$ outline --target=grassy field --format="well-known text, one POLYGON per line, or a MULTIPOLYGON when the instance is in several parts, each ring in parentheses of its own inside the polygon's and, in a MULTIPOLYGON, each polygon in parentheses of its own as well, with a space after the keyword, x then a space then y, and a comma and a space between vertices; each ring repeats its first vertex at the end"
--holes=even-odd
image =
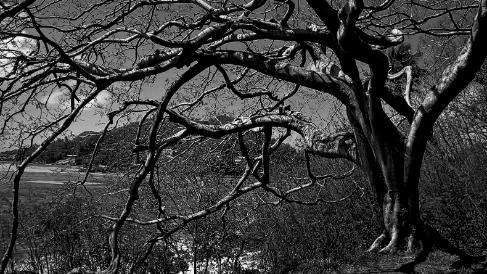
MULTIPOLYGON (((21 225, 20 230, 24 229, 26 212, 34 212, 43 214, 38 210, 43 210, 50 202, 63 200, 73 194, 76 184, 84 179, 84 173, 79 171, 76 167, 48 165, 34 165, 27 168, 21 180, 20 189, 20 193, 21 225)), ((1 239, 6 240, 9 236, 11 216, 12 188, 12 181, 15 168, 5 163, 0 163, 0 235, 1 239)), ((88 190, 95 195, 103 190, 108 183, 106 181, 110 175, 95 173, 89 176, 85 185, 88 190)), ((19 240, 14 254, 18 258, 27 258, 28 254, 28 248, 19 240)), ((77 187, 76 194, 80 196, 89 195, 83 187, 77 187)), ((0 252, 3 252, 3 247, 1 247, 0 252)))
MULTIPOLYGON (((20 189, 20 197, 23 209, 31 209, 42 208, 42 205, 52 201, 61 200, 72 194, 76 182, 84 178, 84 174, 73 167, 48 165, 34 165, 27 169, 22 179, 20 189)), ((308 269, 301 273, 400 273, 394 270, 403 264, 412 260, 410 256, 399 254, 387 256, 376 254, 364 254, 364 259, 357 263, 340 265, 337 270, 308 269)), ((474 266, 470 268, 456 268, 452 266, 458 261, 457 257, 441 252, 433 252, 426 261, 416 266, 414 273, 486 273, 483 266, 474 266)), ((10 178, 14 169, 9 170, 8 165, 0 163, 0 221, 10 220, 12 192, 10 178)), ((109 188, 111 174, 92 173, 88 178, 86 187, 96 196, 106 192, 104 188, 109 188)), ((16 256, 25 258, 28 253, 25 245, 20 242, 17 247, 16 256)), ((116 203, 103 195, 102 203, 107 205, 116 203)), ((8 236, 7 227, 0 226, 0 235, 8 236)), ((78 187, 76 195, 88 195, 82 187, 78 187)), ((184 194, 180 199, 185 198, 184 194)))
MULTIPOLYGON (((84 173, 79 171, 75 168, 65 166, 43 165, 33 165, 26 169, 21 181, 20 190, 20 199, 21 203, 31 203, 31 205, 40 204, 51 201, 55 197, 61 197, 73 192, 75 184, 84 178, 84 173)), ((4 163, 0 163, 0 217, 10 212, 12 194, 12 176, 15 169, 4 163)), ((85 185, 89 189, 104 187, 104 185, 107 175, 96 173, 90 175, 85 185)), ((78 191, 84 191, 82 187, 78 187, 78 191)))

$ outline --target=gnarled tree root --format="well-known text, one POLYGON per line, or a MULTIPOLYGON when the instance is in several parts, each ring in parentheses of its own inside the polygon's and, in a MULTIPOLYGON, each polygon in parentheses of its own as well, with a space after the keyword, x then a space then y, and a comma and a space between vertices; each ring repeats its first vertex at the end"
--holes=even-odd
POLYGON ((375 240, 367 251, 368 252, 372 252, 377 250, 383 245, 385 241, 389 240, 389 237, 387 231, 383 231, 383 233, 375 240))
MULTIPOLYGON (((406 273, 410 273, 414 272, 415 267, 426 260, 430 253, 435 249, 440 250, 459 257, 458 261, 451 265, 451 267, 457 269, 462 267, 466 268, 470 268, 474 266, 476 270, 485 271, 487 270, 487 256, 473 256, 468 254, 463 250, 459 248, 443 237, 437 230, 426 224, 419 224, 420 229, 415 229, 411 231, 408 237, 403 241, 406 245, 406 252, 410 254, 415 254, 412 261, 402 264, 393 271, 406 273)), ((396 232, 396 237, 389 236, 388 232, 384 231, 373 243, 369 249, 368 252, 379 250, 379 253, 395 253, 398 249, 400 239, 398 238, 396 232), (386 244, 385 248, 379 249, 386 244)))

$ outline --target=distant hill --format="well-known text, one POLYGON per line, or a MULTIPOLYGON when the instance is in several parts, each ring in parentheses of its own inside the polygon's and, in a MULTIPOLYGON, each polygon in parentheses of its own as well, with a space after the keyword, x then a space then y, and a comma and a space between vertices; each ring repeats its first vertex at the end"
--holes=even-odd
MULTIPOLYGON (((38 156, 35 162, 45 164, 62 164, 79 165, 87 167, 91 159, 93 151, 102 132, 86 131, 72 138, 60 138, 51 143, 42 154, 38 156)), ((139 124, 136 122, 121 126, 112 129, 105 135, 99 148, 94 162, 94 166, 104 166, 110 168, 118 168, 134 162, 135 154, 133 151, 134 147, 134 141, 138 130, 139 124)), ((36 149, 37 145, 29 149, 4 151, 0 153, 0 161, 20 161, 36 149)), ((177 131, 178 125, 171 123, 166 123, 161 130, 160 136, 166 136, 177 131)), ((145 140, 151 125, 148 123, 142 127, 140 134, 140 140, 145 140)), ((211 122, 218 123, 220 119, 225 122, 232 118, 224 117, 219 117, 219 119, 211 122)), ((139 145, 146 145, 144 142, 139 145)), ((145 154, 141 153, 141 157, 145 154)))
POLYGON ((92 136, 97 136, 101 135, 101 132, 87 131, 81 133, 75 138, 82 138, 80 139, 86 138, 92 136))
MULTIPOLYGON (((199 144, 194 141, 181 142, 163 153, 163 157, 168 161, 178 154, 181 158, 180 163, 172 162, 176 169, 188 168, 195 172, 215 172, 233 176, 243 171, 245 162, 240 152, 236 136, 228 136, 225 140, 205 139, 199 144)), ((123 169, 132 166, 136 161, 135 145, 134 141, 139 127, 138 123, 132 123, 114 128, 106 134, 97 152, 92 168, 98 171, 123 169)), ((72 138, 65 137, 56 140, 48 146, 44 152, 36 159, 35 163, 73 165, 88 167, 96 144, 103 132, 85 131, 72 138)), ((261 134, 250 131, 246 136, 246 144, 251 149, 250 154, 256 154, 260 150, 261 134)), ((12 150, 0 153, 0 159, 20 161, 37 147, 21 151, 12 150)), ((174 133, 180 129, 179 125, 169 122, 162 127, 159 134, 161 139, 174 133)), ((233 117, 225 116, 219 116, 208 121, 209 124, 221 124, 233 121, 233 117)), ((140 140, 146 140, 151 125, 147 123, 140 132, 140 140)), ((139 154, 141 161, 146 154, 142 150, 139 154)), ((288 148, 289 153, 295 153, 294 148, 288 148)), ((148 144, 140 143, 141 147, 148 144)))
MULTIPOLYGON (((65 160, 74 159, 73 164, 80 165, 87 165, 97 141, 102 134, 101 132, 87 131, 81 133, 73 138, 60 138, 51 143, 45 150, 35 161, 37 163, 50 164, 59 162, 72 163, 65 160)), ((118 151, 126 149, 130 146, 130 140, 135 136, 137 129, 137 123, 134 123, 116 128, 108 132, 105 137, 102 146, 100 146, 99 154, 96 164, 108 165, 108 158, 113 162, 114 153, 109 153, 110 150, 114 150, 113 146, 117 143, 118 151)), ((39 146, 33 146, 32 148, 21 150, 13 150, 0 152, 0 161, 20 161, 36 149, 39 146)))

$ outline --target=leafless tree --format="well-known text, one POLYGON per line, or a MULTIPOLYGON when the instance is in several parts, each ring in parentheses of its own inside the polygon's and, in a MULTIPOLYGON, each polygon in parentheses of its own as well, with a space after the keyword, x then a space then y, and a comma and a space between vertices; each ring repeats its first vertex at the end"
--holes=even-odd
POLYGON ((19 191, 24 170, 52 142, 67 130, 74 121, 104 93, 108 92, 112 101, 111 108, 106 110, 109 121, 107 128, 124 113, 138 113, 143 125, 150 121, 149 134, 134 139, 134 149, 144 157, 131 181, 126 202, 118 217, 104 217, 113 221, 109 242, 111 249, 111 264, 103 273, 116 273, 120 267, 119 239, 122 227, 128 222, 159 227, 158 234, 147 242, 147 254, 155 244, 193 221, 225 208, 230 202, 247 193, 259 189, 272 194, 276 199, 299 203, 327 202, 320 198, 315 201, 300 201, 293 194, 314 186, 324 178, 348 175, 314 175, 309 168, 309 182, 285 189, 270 179, 270 157, 292 130, 303 137, 306 154, 344 159, 363 170, 373 188, 383 213, 383 232, 373 243, 370 249, 389 253, 405 246, 409 251, 422 246, 418 261, 435 245, 468 256, 456 249, 420 218, 418 187, 424 155, 436 121, 448 105, 473 80, 487 53, 487 1, 439 1, 387 0, 381 1, 255 0, 245 3, 237 1, 173 0, 133 1, 41 1, 27 0, 0 2, 1 89, 0 102, 2 134, 24 147, 40 142, 39 146, 18 165, 11 181, 13 193, 11 238, 2 260, 0 272, 5 272, 15 246, 19 227, 19 191), (246 169, 230 191, 213 205, 193 214, 169 214, 164 211, 164 202, 156 190, 152 193, 159 202, 159 216, 149 221, 130 218, 142 184, 154 182, 155 166, 164 170, 164 163, 159 162, 164 150, 180 142, 195 142, 197 137, 220 138, 233 134, 238 135, 240 149, 246 163, 246 169), (389 61, 383 50, 401 43, 412 35, 428 35, 433 39, 456 36, 464 42, 463 50, 443 71, 419 103, 411 104, 411 68, 407 67, 395 74, 389 74, 389 61), (306 115, 290 110, 307 92, 315 96, 306 103, 312 105, 318 97, 327 97, 320 107, 326 109, 336 104, 350 126, 350 133, 316 125, 306 115), (223 105, 233 101, 243 114, 233 122, 213 123, 204 121, 211 113, 210 99, 223 105), (244 135, 248 130, 260 130, 264 140, 258 156, 249 154, 244 135), (404 97, 387 90, 386 81, 403 76, 407 78, 404 97), (386 104, 409 122, 407 133, 400 131, 389 113, 385 111, 386 104), (181 128, 170 134, 160 134, 167 118, 181 128), (160 90, 159 99, 146 100, 143 92, 151 86, 160 90), (53 107, 50 97, 58 97, 61 92, 61 97, 53 107), (164 84, 160 77, 167 79, 171 84, 164 84))

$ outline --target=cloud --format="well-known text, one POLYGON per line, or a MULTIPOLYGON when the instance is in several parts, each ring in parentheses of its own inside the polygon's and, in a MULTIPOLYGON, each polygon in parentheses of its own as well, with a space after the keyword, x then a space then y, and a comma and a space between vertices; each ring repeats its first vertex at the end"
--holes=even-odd
POLYGON ((87 108, 102 108, 108 106, 112 101, 112 96, 108 91, 104 90, 98 94, 96 98, 87 105, 87 108))
MULTIPOLYGON (((53 107, 65 110, 65 109, 70 108, 70 95, 68 91, 63 89, 59 89, 54 91, 48 95, 44 96, 41 102, 46 103, 49 107, 53 107)), ((85 109, 102 108, 106 107, 112 103, 112 96, 110 92, 103 90, 91 102, 86 105, 85 109)), ((84 100, 87 96, 78 95, 80 100, 84 100)))
POLYGON ((60 90, 56 90, 49 95, 44 98, 43 102, 50 106, 57 106, 61 104, 67 100, 68 99, 68 95, 64 93, 64 92, 60 90))
MULTIPOLYGON (((36 44, 35 40, 26 37, 20 36, 0 40, 0 76, 5 76, 12 72, 17 57, 23 55, 29 55, 35 50, 36 44)), ((26 33, 24 30, 22 33, 26 33)))

